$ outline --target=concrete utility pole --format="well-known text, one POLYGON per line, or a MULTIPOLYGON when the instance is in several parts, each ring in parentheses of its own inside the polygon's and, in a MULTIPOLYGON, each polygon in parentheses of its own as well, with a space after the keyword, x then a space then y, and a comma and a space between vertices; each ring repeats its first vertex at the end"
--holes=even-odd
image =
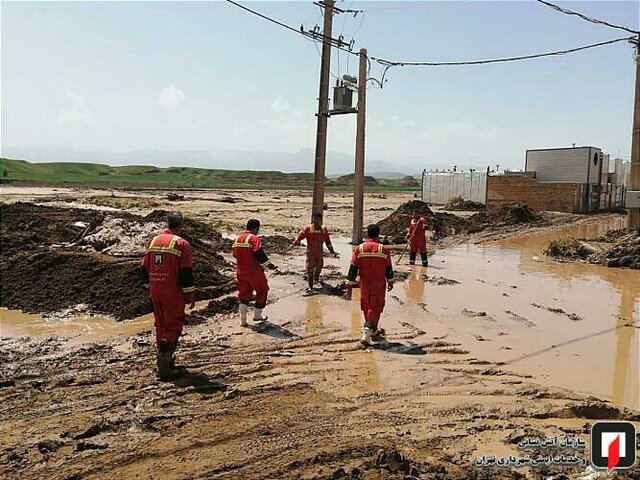
POLYGON ((334 11, 334 0, 326 0, 321 4, 324 8, 324 20, 322 36, 323 38, 322 55, 320 75, 319 100, 317 118, 317 131, 315 157, 313 198, 312 213, 323 213, 325 172, 326 163, 327 130, 329 103, 329 87, 330 65, 332 43, 332 22, 334 11))
POLYGON ((352 244, 356 245, 362 243, 363 235, 364 187, 365 161, 365 119, 366 115, 367 57, 367 49, 361 49, 359 53, 359 73, 358 86, 357 119, 355 159, 354 198, 353 225, 352 244))
MULTIPOLYGON (((640 190, 640 34, 638 36, 636 47, 636 54, 635 58, 636 64, 635 94, 631 153, 630 178, 629 190, 634 191, 640 190)), ((636 228, 640 229, 640 208, 636 207, 634 208, 629 208, 628 224, 629 228, 636 228)))

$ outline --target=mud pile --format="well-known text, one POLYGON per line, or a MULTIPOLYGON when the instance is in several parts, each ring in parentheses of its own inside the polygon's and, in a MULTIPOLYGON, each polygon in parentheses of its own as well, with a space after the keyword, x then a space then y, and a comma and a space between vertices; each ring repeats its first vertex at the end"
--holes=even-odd
MULTIPOLYGON (((19 203, 1 206, 2 222, 0 229, 0 240, 3 252, 0 262, 0 272, 2 277, 1 306, 33 313, 53 312, 85 303, 91 312, 110 315, 119 320, 133 318, 152 311, 147 291, 139 277, 139 265, 147 240, 162 229, 158 227, 165 215, 161 212, 155 212, 145 218, 123 213, 105 215, 94 211, 46 207, 19 203)), ((194 273, 198 299, 212 299, 234 289, 234 280, 224 272, 231 268, 217 252, 227 243, 220 234, 201 222, 187 219, 184 237, 191 241, 194 252, 194 273)))
POLYGON ((427 203, 417 200, 404 203, 388 216, 382 220, 378 222, 382 235, 388 238, 391 243, 402 243, 406 242, 406 230, 411 222, 412 216, 415 213, 427 218, 432 218, 434 214, 429 207, 427 203))
POLYGON ((640 231, 637 230, 620 237, 614 246, 605 251, 602 259, 602 263, 609 267, 624 267, 634 269, 640 269, 640 231))
POLYGON ((544 254, 558 258, 582 260, 589 260, 598 252, 594 247, 583 241, 572 238, 549 242, 548 247, 544 250, 544 254))
POLYGON ((445 210, 456 211, 480 211, 486 209, 486 205, 482 203, 470 200, 464 200, 463 197, 457 197, 450 200, 444 207, 445 210))
MULTIPOLYGON (((293 239, 282 235, 272 235, 268 236, 262 236, 260 237, 262 241, 264 250, 268 255, 279 254, 284 254, 289 252, 294 249, 298 250, 298 247, 295 247, 292 245, 293 239)), ((303 249, 299 249, 301 254, 303 253, 303 249)))
POLYGON ((557 259, 568 260, 579 260, 614 268, 623 268, 640 269, 640 233, 636 230, 618 230, 609 232, 603 236, 591 241, 571 239, 550 242, 544 253, 557 259), (595 244, 607 243, 612 244, 603 249, 595 244))
POLYGON ((477 213, 468 218, 470 232, 474 232, 482 230, 490 226, 495 227, 520 224, 540 222, 541 218, 538 214, 527 205, 520 203, 512 203, 510 204, 493 205, 488 207, 485 211, 477 213))
POLYGON ((386 218, 377 223, 381 230, 381 235, 387 238, 389 243, 405 243, 407 229, 411 222, 414 211, 429 220, 429 228, 433 229, 437 234, 439 238, 450 235, 462 233, 466 233, 468 229, 467 221, 465 219, 449 213, 434 213, 425 202, 416 200, 407 202, 402 205, 386 218))

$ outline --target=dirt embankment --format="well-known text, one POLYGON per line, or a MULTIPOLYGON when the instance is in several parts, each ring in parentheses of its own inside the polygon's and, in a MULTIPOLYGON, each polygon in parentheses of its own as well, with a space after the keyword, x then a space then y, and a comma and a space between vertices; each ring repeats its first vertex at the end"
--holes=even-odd
POLYGON ((463 197, 457 197, 450 200, 444 207, 445 210, 454 211, 481 211, 486 209, 486 205, 482 203, 470 200, 464 200, 463 197))
POLYGON ((640 269, 640 231, 623 229, 609 232, 603 236, 593 240, 581 240, 573 238, 550 242, 544 253, 561 261, 581 261, 616 268, 623 268, 640 269))
MULTIPOLYGON (((34 313, 53 312, 85 303, 91 312, 109 315, 121 320, 152 312, 147 290, 139 277, 139 264, 147 241, 161 230, 167 212, 157 211, 145 217, 141 217, 125 213, 106 213, 77 209, 54 208, 24 203, 2 205, 2 223, 0 227, 0 239, 3 253, 0 263, 3 285, 0 302, 3 307, 34 313)), ((194 251, 194 269, 198 299, 215 298, 234 289, 234 281, 226 272, 231 268, 218 252, 228 247, 229 241, 205 224, 187 218, 183 235, 192 244, 194 251)))
POLYGON ((442 238, 447 236, 471 234, 486 231, 498 232, 502 230, 508 230, 514 226, 529 225, 543 225, 548 224, 544 217, 523 204, 515 203, 504 205, 491 206, 466 218, 447 213, 433 212, 425 202, 415 200, 405 203, 387 217, 379 222, 381 234, 385 236, 393 243, 405 243, 406 230, 410 223, 414 212, 428 219, 431 227, 438 232, 438 238, 442 238))

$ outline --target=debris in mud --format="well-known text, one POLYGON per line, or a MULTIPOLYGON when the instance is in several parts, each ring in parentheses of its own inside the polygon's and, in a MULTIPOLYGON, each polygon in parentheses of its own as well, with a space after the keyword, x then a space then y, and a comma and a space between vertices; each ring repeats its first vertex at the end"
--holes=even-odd
POLYGON ((108 448, 108 445, 104 444, 97 443, 84 441, 81 441, 77 443, 76 447, 76 451, 81 452, 87 450, 103 450, 108 448))
POLYGON ((571 239, 550 242, 544 253, 560 260, 577 260, 595 264, 599 264, 614 268, 623 268, 640 269, 640 231, 634 230, 618 230, 610 232, 595 240, 587 241, 571 239), (593 245, 592 243, 608 243, 612 245, 604 250, 599 246, 593 245))
POLYGON ((422 278, 423 278, 423 281, 434 284, 439 286, 444 285, 455 285, 460 284, 460 282, 456 280, 438 276, 429 276, 425 274, 422 278))
POLYGON ((471 317, 488 317, 487 313, 483 311, 481 312, 472 311, 465 308, 462 312, 463 315, 471 317))
MULTIPOLYGON (((515 313, 511 311, 508 310, 504 312, 506 313, 512 317, 512 319, 518 322, 523 324, 528 327, 535 327, 536 325, 535 323, 522 316, 515 313)), ((502 332, 498 334, 501 335, 507 335, 506 333, 502 332)))
MULTIPOLYGON (((125 213, 112 214, 108 217, 94 211, 19 204, 2 205, 2 223, 0 230, 3 254, 0 260, 0 270, 3 280, 0 303, 4 307, 32 313, 57 312, 84 304, 88 306, 88 311, 112 316, 119 320, 134 318, 152 311, 148 292, 139 277, 140 260, 149 230, 143 226, 150 223, 155 226, 164 221, 167 212, 157 211, 144 218, 125 213), (120 244, 123 256, 82 251, 93 245, 101 249, 118 244, 121 238, 127 240, 120 244), (75 227, 78 221, 88 224, 88 228, 75 227), (80 246, 79 238, 84 234, 85 245, 80 246)), ((192 243, 194 251, 194 271, 198 300, 215 298, 231 291, 235 286, 233 279, 221 272, 231 268, 218 253, 226 244, 219 233, 203 223, 186 218, 183 236, 192 243)))
POLYGON ((394 473, 400 473, 414 477, 419 477, 419 470, 403 455, 397 450, 393 448, 379 452, 374 461, 375 467, 394 473))
POLYGON ((183 201, 185 197, 182 195, 172 192, 166 195, 167 200, 175 202, 179 201, 183 201))
POLYGON ((216 200, 217 202, 234 204, 236 203, 244 202, 248 201, 242 198, 241 198, 229 196, 224 196, 217 199, 216 200))
POLYGON ((341 282, 335 286, 329 285, 327 285, 327 287, 329 295, 334 296, 344 297, 347 291, 347 286, 346 282, 341 282))
POLYGON ((480 202, 469 200, 465 200, 460 196, 452 199, 443 207, 445 210, 456 211, 478 211, 486 209, 486 205, 480 202))
POLYGON ((574 313, 569 314, 562 309, 561 308, 547 307, 542 306, 535 303, 530 304, 535 307, 540 309, 544 309, 550 312, 564 315, 568 317, 570 319, 574 321, 581 321, 582 319, 581 317, 574 313))

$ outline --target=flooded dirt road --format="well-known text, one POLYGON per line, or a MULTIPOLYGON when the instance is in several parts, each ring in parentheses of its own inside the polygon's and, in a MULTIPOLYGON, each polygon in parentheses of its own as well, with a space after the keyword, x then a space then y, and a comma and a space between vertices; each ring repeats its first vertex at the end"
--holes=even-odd
MULTIPOLYGON (((474 465, 481 455, 520 455, 515 445, 524 436, 576 436, 588 443, 589 425, 600 419, 627 419, 640 428, 639 375, 640 274, 635 271, 553 262, 541 254, 549 238, 571 234, 580 237, 598 236, 617 222, 615 217, 591 218, 571 227, 488 243, 436 250, 427 268, 398 265, 399 282, 389 296, 382 322, 388 341, 365 351, 358 344, 362 322, 357 291, 352 302, 328 294, 328 290, 304 297, 303 255, 273 256, 285 274, 270 276, 269 322, 241 329, 234 314, 217 315, 200 324, 186 327, 177 357, 194 375, 171 384, 155 381, 153 343, 148 317, 119 324, 106 319, 89 319, 87 331, 79 319, 48 319, 3 312, 0 379, 0 478, 157 478, 160 471, 164 478, 373 478, 481 479, 498 478, 578 478, 587 472, 585 466, 487 470, 474 465)), ((341 259, 326 258, 325 280, 332 286, 343 280, 351 249, 344 238, 335 239, 341 259)), ((618 478, 639 478, 639 468, 618 478)), ((576 453, 584 460, 587 450, 576 453)))

